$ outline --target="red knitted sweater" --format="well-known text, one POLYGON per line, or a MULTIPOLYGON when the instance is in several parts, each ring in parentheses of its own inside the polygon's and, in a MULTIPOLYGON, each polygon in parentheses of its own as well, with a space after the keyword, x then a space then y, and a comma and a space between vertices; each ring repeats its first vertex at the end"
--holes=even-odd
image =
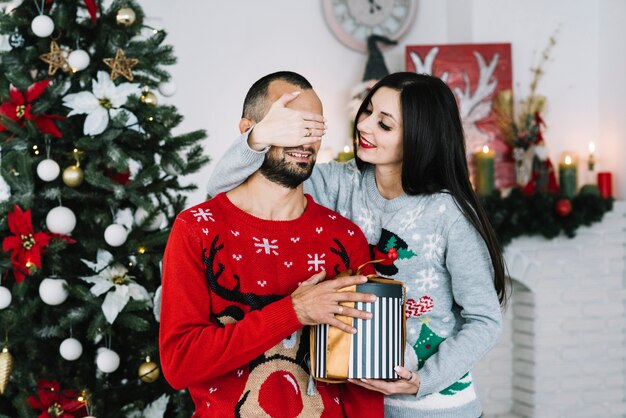
POLYGON ((297 318, 289 296, 301 282, 323 269, 330 280, 340 271, 350 268, 354 270, 369 259, 367 241, 358 227, 338 214, 317 204, 307 195, 307 208, 301 217, 290 221, 269 221, 256 218, 234 206, 224 193, 212 199, 182 212, 173 225, 164 256, 160 340, 161 365, 166 379, 176 389, 188 388, 196 407, 195 417, 259 416, 268 417, 383 417, 383 396, 351 384, 339 385, 316 384, 315 395, 308 395, 309 375, 308 359, 309 355, 308 327, 304 328, 297 318))

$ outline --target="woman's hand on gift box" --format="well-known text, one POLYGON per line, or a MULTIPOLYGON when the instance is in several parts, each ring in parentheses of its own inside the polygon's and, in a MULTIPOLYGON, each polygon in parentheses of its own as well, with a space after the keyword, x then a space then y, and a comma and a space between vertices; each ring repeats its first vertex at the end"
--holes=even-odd
POLYGON ((291 295, 292 304, 298 319, 304 325, 328 324, 351 334, 355 334, 357 329, 339 319, 338 315, 351 318, 371 319, 372 315, 370 313, 347 306, 342 306, 341 303, 368 302, 376 302, 376 296, 368 293, 341 291, 343 288, 367 282, 367 278, 361 275, 336 278, 332 280, 324 281, 326 272, 322 271, 303 282, 299 286, 291 295))
POLYGON ((412 371, 400 366, 396 366, 394 369, 400 378, 395 381, 390 381, 374 379, 348 379, 349 382, 368 389, 380 392, 386 395, 397 394, 417 394, 420 386, 420 377, 417 371, 412 371))

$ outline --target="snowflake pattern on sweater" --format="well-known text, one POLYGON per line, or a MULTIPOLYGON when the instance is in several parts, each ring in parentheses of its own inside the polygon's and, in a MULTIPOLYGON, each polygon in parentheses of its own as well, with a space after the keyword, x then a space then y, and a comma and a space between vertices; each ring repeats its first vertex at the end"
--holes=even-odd
POLYGON ((302 216, 293 221, 265 221, 254 217, 235 207, 225 194, 180 213, 173 227, 164 257, 162 310, 160 341, 162 369, 169 383, 176 388, 188 388, 196 406, 196 417, 240 416, 293 417, 382 416, 382 396, 354 385, 335 385, 317 384, 315 395, 308 395, 309 373, 307 362, 309 351, 308 327, 303 328, 297 319, 289 296, 299 284, 316 272, 326 270, 328 280, 347 268, 354 269, 369 260, 367 242, 356 226, 346 219, 317 204, 307 195, 307 208, 302 216))

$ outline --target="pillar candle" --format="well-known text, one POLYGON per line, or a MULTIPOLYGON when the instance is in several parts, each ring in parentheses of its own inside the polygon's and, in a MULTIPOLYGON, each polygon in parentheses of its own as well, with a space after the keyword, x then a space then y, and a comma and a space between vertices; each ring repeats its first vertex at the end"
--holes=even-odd
POLYGON ((612 176, 611 172, 598 172, 597 177, 597 183, 601 196, 606 199, 612 197, 612 176))
POLYGON ((592 173, 595 169, 595 143, 590 141, 588 149, 589 150, 588 165, 588 171, 592 173))
POLYGON ((561 196, 568 198, 574 197, 577 191, 577 165, 573 161, 571 155, 566 155, 564 161, 559 164, 559 188, 561 196))
POLYGON ((475 185, 477 193, 482 196, 490 195, 494 191, 495 185, 495 151, 488 148, 488 146, 484 146, 482 150, 474 154, 475 172, 475 185))
POLYGON ((354 158, 354 154, 350 147, 349 146, 345 146, 342 152, 339 152, 338 157, 337 155, 336 161, 341 162, 345 162, 350 160, 354 158))

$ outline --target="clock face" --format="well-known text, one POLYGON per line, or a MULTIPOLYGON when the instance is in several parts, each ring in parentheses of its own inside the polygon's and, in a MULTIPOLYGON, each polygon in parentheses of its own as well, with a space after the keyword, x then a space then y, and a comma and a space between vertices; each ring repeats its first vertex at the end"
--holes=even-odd
POLYGON ((367 52, 367 38, 374 33, 395 40, 402 36, 410 27, 414 20, 417 7, 417 0, 323 0, 323 9, 326 20, 330 28, 338 39, 347 46, 358 51, 367 52))

